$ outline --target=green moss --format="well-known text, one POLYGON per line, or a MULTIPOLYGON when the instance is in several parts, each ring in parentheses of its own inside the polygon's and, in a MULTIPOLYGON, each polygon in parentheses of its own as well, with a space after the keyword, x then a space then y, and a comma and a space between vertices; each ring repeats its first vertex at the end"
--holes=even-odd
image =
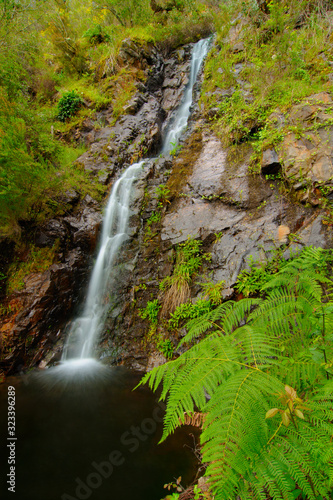
POLYGON ((168 191, 168 198, 171 200, 178 196, 186 183, 186 179, 190 176, 194 165, 202 150, 202 131, 197 129, 190 137, 183 146, 179 155, 173 165, 171 174, 167 182, 166 187, 168 191))
POLYGON ((33 245, 30 248, 27 256, 24 261, 15 262, 10 265, 8 273, 7 288, 7 293, 10 294, 24 289, 25 287, 24 279, 31 273, 42 273, 48 269, 56 260, 56 257, 59 249, 57 243, 51 248, 47 247, 43 248, 38 248, 33 245))

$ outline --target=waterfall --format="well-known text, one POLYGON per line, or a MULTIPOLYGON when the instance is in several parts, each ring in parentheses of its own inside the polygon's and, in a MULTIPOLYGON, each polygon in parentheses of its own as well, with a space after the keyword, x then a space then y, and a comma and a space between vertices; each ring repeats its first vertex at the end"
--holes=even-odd
POLYGON ((92 357, 95 342, 102 330, 107 312, 108 305, 106 296, 109 285, 109 280, 116 257, 123 242, 129 237, 127 233, 130 211, 129 207, 132 187, 134 181, 142 170, 144 162, 142 161, 129 166, 113 186, 105 211, 99 250, 95 264, 92 271, 85 304, 83 314, 74 320, 70 329, 66 346, 64 350, 63 359, 79 358, 83 359, 92 357))
MULTIPOLYGON (((78 364, 92 358, 96 342, 103 328, 108 309, 107 292, 113 288, 110 279, 114 263, 119 254, 122 243, 129 238, 128 231, 128 224, 130 213, 130 206, 133 183, 138 177, 144 166, 144 160, 129 166, 122 175, 115 183, 112 189, 107 205, 103 223, 98 255, 92 271, 87 295, 82 315, 72 322, 63 354, 62 360, 78 364)), ((203 61, 209 49, 210 39, 204 39, 196 43, 193 48, 189 81, 181 104, 177 110, 174 118, 163 142, 162 153, 168 153, 174 148, 187 124, 191 109, 193 88, 203 61)))
POLYGON ((174 119, 169 126, 168 131, 164 139, 162 149, 162 153, 169 153, 177 144, 181 135, 186 127, 190 114, 190 110, 192 103, 192 96, 194 84, 195 84, 204 59, 208 51, 211 38, 206 39, 202 39, 194 45, 192 54, 189 82, 185 90, 181 105, 178 109, 174 119))

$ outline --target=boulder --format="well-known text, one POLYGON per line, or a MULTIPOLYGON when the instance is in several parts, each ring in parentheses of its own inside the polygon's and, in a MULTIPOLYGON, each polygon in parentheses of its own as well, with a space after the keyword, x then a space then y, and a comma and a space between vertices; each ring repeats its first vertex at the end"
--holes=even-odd
POLYGON ((264 175, 270 174, 274 174, 278 173, 281 168, 281 165, 278 159, 278 155, 274 149, 268 149, 263 152, 261 163, 261 170, 264 175))

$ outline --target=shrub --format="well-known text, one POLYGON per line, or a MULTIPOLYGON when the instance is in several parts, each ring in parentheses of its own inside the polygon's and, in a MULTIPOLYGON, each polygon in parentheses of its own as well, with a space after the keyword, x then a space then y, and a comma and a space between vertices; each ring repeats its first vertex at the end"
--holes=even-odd
POLYGON ((78 110, 83 102, 80 96, 74 91, 69 91, 64 94, 59 101, 58 106, 58 119, 62 122, 64 122, 71 117, 76 114, 78 110))
POLYGON ((171 313, 173 313, 180 304, 187 302, 190 296, 190 285, 192 278, 201 266, 204 260, 207 260, 211 257, 207 254, 201 254, 200 250, 202 243, 202 241, 189 238, 186 242, 180 244, 177 249, 176 262, 172 276, 166 277, 160 284, 160 288, 164 291, 163 304, 161 314, 165 317, 171 313))
POLYGON ((158 316, 160 307, 161 307, 158 302, 158 299, 152 301, 148 301, 147 304, 146 308, 144 308, 139 310, 139 316, 143 319, 149 319, 149 320, 152 324, 156 325, 158 321, 158 316))
POLYGON ((100 24, 97 24, 90 28, 83 34, 83 37, 88 39, 90 44, 95 45, 106 42, 109 42, 111 38, 110 37, 103 29, 100 24))

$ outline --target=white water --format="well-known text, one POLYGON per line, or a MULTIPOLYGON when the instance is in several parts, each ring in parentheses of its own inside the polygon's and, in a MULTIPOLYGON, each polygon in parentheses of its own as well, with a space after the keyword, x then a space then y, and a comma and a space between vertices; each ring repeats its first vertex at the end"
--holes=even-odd
MULTIPOLYGON (((115 260, 119 254, 120 247, 128 237, 128 226, 132 186, 142 169, 144 161, 130 165, 114 185, 109 198, 103 223, 102 233, 99 252, 92 272, 83 314, 74 320, 71 326, 62 359, 64 361, 74 363, 76 367, 84 365, 86 359, 88 367, 93 355, 95 344, 103 328, 108 309, 108 301, 107 292, 113 287, 110 278, 115 260), (83 361, 78 363, 79 359, 83 361)), ((174 119, 164 141, 161 153, 168 153, 174 148, 187 124, 190 113, 193 88, 203 61, 208 52, 210 39, 201 40, 194 45, 191 62, 191 67, 189 81, 185 91, 183 100, 177 111, 174 119)))
POLYGON ((128 228, 130 197, 133 183, 142 171, 143 161, 132 165, 126 169, 122 176, 117 180, 112 189, 106 209, 103 224, 99 252, 91 276, 83 314, 72 322, 63 356, 63 360, 80 358, 84 359, 92 357, 95 343, 103 327, 108 307, 107 294, 109 283, 109 278, 112 271, 114 262, 119 253, 120 246, 128 237, 128 228))
POLYGON ((174 149, 178 143, 180 137, 187 125, 188 119, 190 115, 190 110, 192 103, 192 96, 194 84, 196 83, 198 74, 202 65, 204 59, 208 53, 210 42, 210 38, 206 39, 202 39, 194 45, 192 55, 189 82, 184 94, 182 102, 177 111, 175 118, 170 125, 162 147, 162 152, 167 153, 174 149))

